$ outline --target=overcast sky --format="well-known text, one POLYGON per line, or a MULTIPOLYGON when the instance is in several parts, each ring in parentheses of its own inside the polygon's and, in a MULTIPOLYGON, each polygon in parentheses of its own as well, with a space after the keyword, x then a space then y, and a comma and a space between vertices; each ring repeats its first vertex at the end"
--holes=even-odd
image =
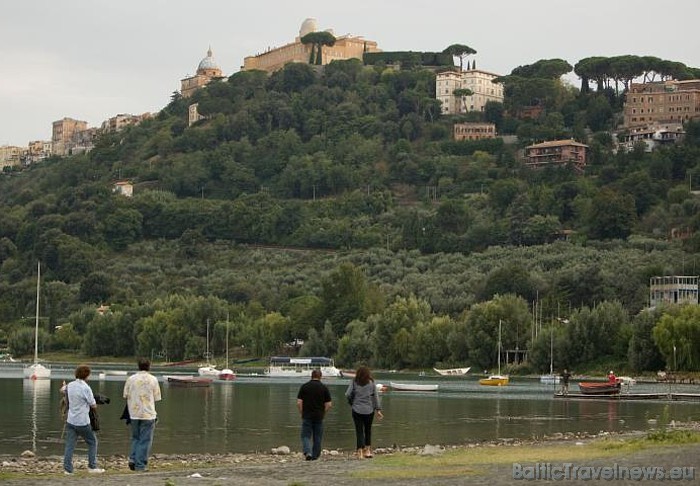
POLYGON ((507 75, 515 67, 548 58, 562 58, 573 64, 586 56, 651 55, 700 67, 700 41, 697 35, 700 1, 683 0, 667 3, 652 0, 589 2, 578 0, 489 0, 481 3, 465 0, 420 1, 416 0, 355 0, 344 2, 303 0, 2 0, 0 15, 0 144, 27 146, 27 141, 51 139, 51 122, 66 117, 86 120, 91 127, 118 113, 154 112, 164 107, 184 76, 192 75, 211 44, 216 61, 227 76, 239 70, 244 57, 293 41, 306 17, 316 18, 319 29, 333 29, 336 35, 351 34, 377 41, 381 50, 439 51, 456 42, 476 48, 478 68, 507 75))

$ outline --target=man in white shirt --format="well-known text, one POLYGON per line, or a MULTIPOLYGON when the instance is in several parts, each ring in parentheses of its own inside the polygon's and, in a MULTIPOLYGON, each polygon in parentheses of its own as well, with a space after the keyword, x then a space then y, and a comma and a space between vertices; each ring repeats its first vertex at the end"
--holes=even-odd
POLYGON ((68 406, 66 422, 66 435, 64 457, 64 474, 73 474, 73 454, 78 437, 83 437, 88 447, 88 473, 103 473, 105 469, 97 468, 97 438, 90 424, 89 411, 96 408, 96 403, 93 392, 86 381, 90 374, 90 368, 86 365, 79 365, 75 371, 76 380, 69 383, 63 390, 68 406))
POLYGON ((131 424, 131 445, 129 457, 129 469, 137 471, 143 471, 147 469, 157 416, 154 402, 161 400, 161 393, 158 381, 150 372, 150 360, 141 357, 138 361, 139 372, 129 377, 124 386, 123 396, 126 400, 131 424))

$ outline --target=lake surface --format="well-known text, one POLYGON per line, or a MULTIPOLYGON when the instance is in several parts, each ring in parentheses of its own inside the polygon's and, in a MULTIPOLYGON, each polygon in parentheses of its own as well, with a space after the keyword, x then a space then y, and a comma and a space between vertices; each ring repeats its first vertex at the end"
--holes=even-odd
MULTIPOLYGON (((552 399, 553 386, 540 384, 535 380, 514 378, 508 387, 483 387, 478 384, 477 375, 463 378, 397 374, 377 375, 377 382, 436 383, 440 385, 439 392, 384 392, 382 397, 385 420, 375 422, 372 441, 375 447, 462 443, 470 441, 503 438, 532 438, 555 433, 646 430, 659 426, 653 422, 700 420, 699 402, 627 401, 552 399)), ((300 451, 300 421, 296 407, 296 394, 303 381, 257 377, 240 377, 232 382, 214 382, 210 388, 177 388, 161 383, 163 400, 156 405, 159 416, 153 449, 153 453, 218 453, 268 451, 283 444, 300 451)), ((17 454, 29 449, 41 456, 63 454, 63 423, 58 411, 62 381, 72 379, 72 369, 54 369, 52 380, 34 381, 21 379, 21 369, 0 368, 0 399, 3 403, 0 418, 0 454, 17 454)), ((112 404, 99 406, 102 429, 98 434, 100 455, 126 454, 129 446, 129 428, 119 419, 124 403, 121 398, 125 377, 109 376, 99 381, 97 368, 88 382, 94 390, 111 398, 112 404)), ((350 381, 345 379, 326 379, 335 404, 325 420, 324 447, 354 450, 354 430, 349 407, 343 395, 350 381)), ((669 385, 653 384, 638 384, 632 388, 636 393, 669 391, 669 385)), ((700 393, 700 385, 673 385, 672 392, 700 393)))

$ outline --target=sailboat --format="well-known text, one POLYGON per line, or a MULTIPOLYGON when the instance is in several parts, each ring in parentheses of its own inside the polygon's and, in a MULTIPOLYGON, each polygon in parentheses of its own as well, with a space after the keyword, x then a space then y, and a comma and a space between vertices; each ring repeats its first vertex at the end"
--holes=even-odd
POLYGON ((24 377, 32 380, 43 379, 49 379, 51 375, 51 370, 39 363, 38 356, 38 347, 40 300, 40 262, 37 262, 37 276, 36 299, 35 333, 35 343, 34 361, 32 365, 24 368, 24 377))
POLYGON ((502 322, 503 321, 499 320, 499 327, 498 350, 498 371, 496 375, 490 375, 488 378, 480 379, 479 382, 481 385, 492 386, 503 386, 509 384, 509 377, 506 375, 501 375, 501 352, 502 344, 501 340, 502 322))
POLYGON ((540 383, 545 384, 552 385, 559 384, 560 380, 560 376, 553 373, 553 325, 550 334, 550 367, 549 374, 541 375, 540 378, 540 383))
POLYGON ((207 364, 201 367, 199 367, 198 372, 200 376, 218 376, 220 372, 215 366, 209 363, 210 354, 209 349, 209 319, 207 319, 206 349, 206 354, 207 364))
POLYGON ((218 379, 226 381, 233 381, 236 377, 235 373, 229 367, 229 319, 227 313, 226 330, 226 356, 225 367, 218 375, 218 379))

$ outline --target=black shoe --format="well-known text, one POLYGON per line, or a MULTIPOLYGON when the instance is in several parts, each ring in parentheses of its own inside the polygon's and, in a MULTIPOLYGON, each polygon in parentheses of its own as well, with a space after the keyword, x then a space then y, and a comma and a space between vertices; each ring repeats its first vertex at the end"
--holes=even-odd
POLYGON ((314 460, 313 456, 309 454, 305 455, 305 461, 310 461, 314 460))
POLYGON ((129 469, 132 471, 136 470, 135 469, 135 463, 129 462, 128 465, 129 469))

